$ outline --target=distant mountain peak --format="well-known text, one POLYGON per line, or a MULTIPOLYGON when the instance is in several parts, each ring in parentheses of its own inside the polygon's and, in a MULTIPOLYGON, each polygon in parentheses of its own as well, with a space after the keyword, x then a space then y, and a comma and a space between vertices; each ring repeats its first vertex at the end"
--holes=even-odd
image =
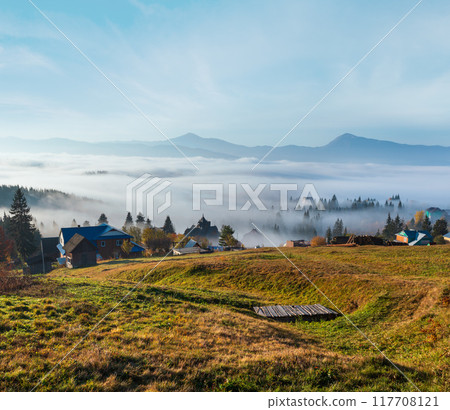
POLYGON ((205 140, 205 138, 201 137, 198 135, 194 133, 190 133, 190 132, 177 137, 171 139, 180 142, 186 142, 188 143, 199 142, 203 140, 205 140))
MULTIPOLYGON (((250 147, 225 141, 217 138, 203 138, 191 132, 171 140, 189 157, 218 158, 231 160, 244 158, 257 159, 262 158, 270 151, 270 160, 277 161, 281 160, 299 162, 356 163, 398 164, 415 165, 443 165, 448 166, 450 162, 450 147, 400 144, 392 141, 361 137, 349 133, 345 133, 337 137, 327 145, 316 147, 305 147, 293 145, 287 146, 280 146, 273 150, 267 146, 258 146, 250 147)), ((136 141, 86 142, 62 139, 54 140, 31 140, 7 138, 0 139, 2 147, 2 152, 19 153, 67 153, 79 155, 91 155, 95 152, 104 155, 110 155, 136 157, 161 157, 174 158, 180 155, 167 141, 136 141)))
POLYGON ((367 138, 356 136, 352 134, 348 133, 345 133, 341 135, 332 140, 328 145, 333 145, 340 144, 348 142, 353 142, 359 140, 367 140, 367 138))

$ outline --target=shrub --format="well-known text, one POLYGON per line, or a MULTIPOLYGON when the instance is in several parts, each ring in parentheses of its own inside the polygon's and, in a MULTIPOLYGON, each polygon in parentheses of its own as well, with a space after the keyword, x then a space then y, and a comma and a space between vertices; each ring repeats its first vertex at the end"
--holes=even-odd
POLYGON ((25 275, 17 271, 11 269, 9 265, 5 264, 0 264, 0 293, 8 292, 24 288, 31 285, 33 280, 30 275, 25 275))
POLYGON ((444 235, 439 235, 434 238, 434 242, 439 245, 447 244, 446 243, 446 242, 443 236, 444 235))
POLYGON ((325 238, 320 236, 317 236, 311 239, 311 245, 312 247, 325 246, 326 244, 326 240, 325 238))

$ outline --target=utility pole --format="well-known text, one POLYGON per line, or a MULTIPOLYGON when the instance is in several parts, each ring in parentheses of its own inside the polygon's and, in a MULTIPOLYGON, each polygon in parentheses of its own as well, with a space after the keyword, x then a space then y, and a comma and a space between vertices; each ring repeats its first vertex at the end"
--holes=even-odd
POLYGON ((45 261, 43 249, 43 246, 42 237, 40 243, 41 247, 42 263, 43 271, 44 275, 46 273, 45 268, 45 261))

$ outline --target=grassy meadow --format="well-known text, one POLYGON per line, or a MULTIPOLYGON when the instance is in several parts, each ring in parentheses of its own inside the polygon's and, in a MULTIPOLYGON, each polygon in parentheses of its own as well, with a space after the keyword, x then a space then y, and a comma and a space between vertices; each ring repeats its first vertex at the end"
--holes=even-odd
MULTIPOLYGON (((157 266, 159 259, 122 260, 105 262, 95 267, 75 270, 59 269, 37 278, 26 288, 0 295, 0 391, 27 391, 33 389, 43 376, 152 269, 146 278, 35 390, 42 391, 415 391, 414 387, 342 316, 334 321, 281 323, 255 315, 252 306, 271 304, 309 304, 318 303, 333 308, 277 250, 265 248, 245 251, 168 258, 157 266)), ((450 387, 449 313, 450 309, 450 246, 411 247, 306 248, 284 249, 288 257, 423 391, 448 391, 450 387)))

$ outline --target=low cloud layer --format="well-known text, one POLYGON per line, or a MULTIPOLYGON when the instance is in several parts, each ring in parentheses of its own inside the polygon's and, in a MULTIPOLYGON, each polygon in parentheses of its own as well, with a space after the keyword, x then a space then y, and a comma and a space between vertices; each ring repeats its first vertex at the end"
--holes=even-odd
MULTIPOLYGON (((65 192, 98 200, 84 207, 79 204, 64 204, 65 208, 54 210, 33 209, 33 214, 48 227, 54 219, 60 226, 69 225, 74 217, 79 224, 87 220, 94 224, 100 213, 105 212, 113 224, 121 226, 126 214, 126 185, 145 173, 171 181, 172 205, 167 211, 155 218, 155 225, 161 225, 166 215, 170 215, 178 231, 182 231, 201 217, 202 213, 218 225, 229 223, 233 224, 241 236, 250 230, 252 221, 262 226, 276 223, 280 192, 270 191, 270 184, 293 183, 298 185, 298 192, 288 192, 294 199, 289 203, 290 211, 281 214, 286 224, 293 224, 301 220, 299 213, 292 211, 305 183, 313 183, 321 197, 330 198, 335 193, 341 203, 357 197, 378 199, 382 205, 390 195, 398 193, 411 210, 434 206, 450 209, 450 194, 446 188, 450 175, 450 167, 412 167, 369 164, 365 165, 276 162, 261 165, 255 171, 251 171, 252 161, 243 159, 238 161, 195 159, 200 171, 195 171, 189 163, 183 160, 163 158, 136 158, 100 156, 50 155, 10 155, 0 154, 0 184, 57 189, 65 192), (224 206, 202 206, 202 210, 192 211, 192 186, 194 184, 224 184, 224 206), (240 184, 248 184, 255 189, 258 184, 267 184, 260 196, 268 211, 257 210, 254 205, 247 211, 239 211, 249 198, 240 184), (228 195, 231 184, 237 184, 237 211, 228 211, 228 195)), ((355 229, 360 225, 375 228, 372 218, 359 214, 347 222, 355 229)), ((330 216, 330 221, 323 220, 324 228, 333 222, 330 216)), ((211 193, 204 193, 202 199, 211 198, 211 193)), ((378 218, 385 218, 383 213, 378 218)))

